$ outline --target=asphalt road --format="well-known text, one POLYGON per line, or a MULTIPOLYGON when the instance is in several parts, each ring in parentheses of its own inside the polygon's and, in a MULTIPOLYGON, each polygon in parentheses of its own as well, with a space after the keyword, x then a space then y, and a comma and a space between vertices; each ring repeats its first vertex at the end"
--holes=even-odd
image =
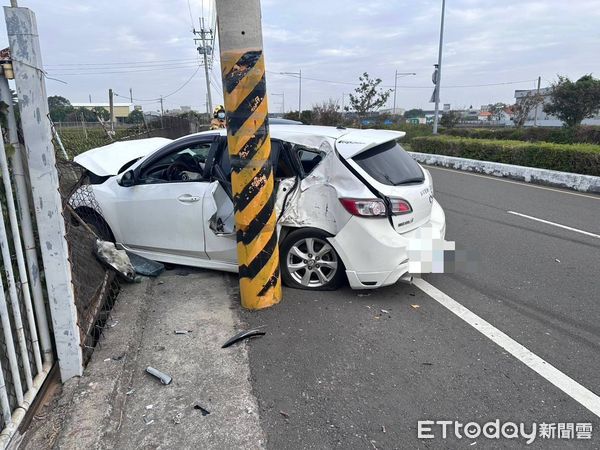
MULTIPOLYGON (((300 448, 391 448, 523 447, 526 439, 458 439, 451 433, 444 441, 440 428, 434 428, 435 439, 417 439, 418 420, 457 420, 461 422, 524 422, 528 432, 533 423, 593 423, 592 441, 536 438, 531 448, 600 448, 600 420, 573 397, 577 395, 560 389, 415 286, 400 284, 383 289, 359 292, 345 288, 335 292, 311 293, 286 288, 281 305, 259 313, 242 312, 242 319, 251 326, 266 325, 267 336, 248 343, 253 391, 259 400, 261 420, 271 449, 300 448)), ((600 238, 508 213, 516 212, 600 236, 600 198, 431 167, 436 196, 447 214, 447 239, 457 241, 457 247, 478 255, 477 271, 423 276, 423 279, 586 388, 600 395, 600 238)))

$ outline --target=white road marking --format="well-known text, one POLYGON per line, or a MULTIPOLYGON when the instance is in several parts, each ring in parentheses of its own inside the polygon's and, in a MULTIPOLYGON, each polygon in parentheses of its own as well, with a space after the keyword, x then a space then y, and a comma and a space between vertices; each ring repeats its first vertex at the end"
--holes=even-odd
POLYGON ((507 213, 525 218, 543 223, 564 229, 600 239, 600 235, 567 226, 553 222, 538 218, 512 211, 507 211, 507 213))
POLYGON ((490 180, 520 185, 520 186, 533 188, 552 191, 570 195, 578 196, 587 198, 595 200, 600 200, 600 196, 596 196, 564 190, 546 187, 528 183, 504 179, 499 177, 495 177, 491 175, 485 175, 462 171, 457 169, 450 169, 432 165, 422 164, 429 168, 446 171, 462 175, 466 175, 484 178, 490 180))
POLYGON ((571 378, 486 321, 453 299, 422 279, 414 278, 414 284, 420 289, 450 311, 533 370, 597 416, 600 417, 600 397, 571 378))

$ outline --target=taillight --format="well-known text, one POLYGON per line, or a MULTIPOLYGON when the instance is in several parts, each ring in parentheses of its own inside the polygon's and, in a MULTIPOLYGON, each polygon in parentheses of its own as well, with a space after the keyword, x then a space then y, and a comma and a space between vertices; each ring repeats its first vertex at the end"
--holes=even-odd
POLYGON ((340 201, 348 212, 353 215, 365 217, 371 217, 386 216, 386 208, 384 202, 378 199, 362 199, 340 198, 340 201))
POLYGON ((395 198, 390 199, 391 210, 392 214, 396 215, 400 215, 405 214, 412 212, 412 208, 410 204, 406 200, 395 198))

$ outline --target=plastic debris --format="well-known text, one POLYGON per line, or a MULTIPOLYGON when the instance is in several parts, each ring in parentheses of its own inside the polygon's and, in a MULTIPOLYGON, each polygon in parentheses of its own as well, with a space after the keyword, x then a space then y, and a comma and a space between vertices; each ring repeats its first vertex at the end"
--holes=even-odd
POLYGON ((420 305, 416 304, 411 304, 411 307, 415 309, 420 308, 420 305))
POLYGON ((151 375, 159 379, 160 380, 162 384, 167 385, 171 383, 172 381, 172 377, 150 366, 146 368, 146 372, 151 375))
POLYGON ((557 263, 561 263, 561 261, 557 258, 555 258, 555 260, 557 263))
POLYGON ((133 389, 129 390, 127 393, 126 391, 126 395, 130 395, 134 393, 135 391, 135 389, 133 389))
POLYGON ((144 276, 155 277, 161 274, 165 270, 165 266, 161 263, 135 254, 128 251, 126 251, 128 257, 136 273, 144 276))
POLYGON ((189 333, 193 330, 176 330, 173 332, 177 335, 184 335, 189 333))
POLYGON ((386 433, 386 430, 385 425, 382 425, 381 428, 383 433, 386 433))
POLYGON ((263 335, 267 334, 263 331, 258 329, 253 329, 251 330, 243 331, 237 334, 231 338, 222 345, 222 348, 226 348, 232 345, 237 342, 245 339, 263 335))
POLYGON ((134 282, 135 278, 135 270, 126 251, 117 249, 114 243, 105 241, 98 239, 96 242, 95 255, 102 263, 114 270, 124 279, 130 282, 134 282))
POLYGON ((389 314, 389 311, 384 309, 379 310, 382 312, 380 313, 389 314))
POLYGON ((279 412, 283 417, 287 419, 288 417, 289 419, 289 414, 287 412, 280 410, 279 412))
POLYGON ((196 404, 194 407, 194 409, 202 411, 201 412, 203 417, 204 416, 211 414, 209 413, 211 412, 201 406, 200 404, 196 404))
POLYGON ((146 405, 146 408, 145 406, 146 410, 154 409, 153 408, 153 404, 148 404, 150 405, 146 405))
POLYGON ((181 422, 182 417, 183 417, 182 413, 177 413, 173 418, 173 423, 176 424, 180 424, 181 422))

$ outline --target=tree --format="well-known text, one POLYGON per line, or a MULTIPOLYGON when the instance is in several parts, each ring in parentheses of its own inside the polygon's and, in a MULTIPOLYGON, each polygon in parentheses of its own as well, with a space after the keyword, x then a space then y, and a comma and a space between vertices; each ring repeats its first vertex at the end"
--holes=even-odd
POLYGON ((558 76, 558 80, 551 85, 551 102, 544 106, 544 112, 554 116, 563 121, 566 127, 578 127, 584 119, 592 117, 598 113, 600 109, 600 80, 593 78, 591 74, 583 76, 574 83, 566 76, 558 76))
POLYGON ((313 124, 321 125, 334 126, 341 125, 343 121, 343 116, 340 111, 340 104, 335 100, 330 98, 330 99, 319 104, 314 104, 312 110, 313 124))
POLYGON ((139 124, 144 123, 144 115, 142 111, 138 110, 134 110, 129 113, 129 114, 126 120, 127 123, 135 124, 139 124))
POLYGON ((535 92, 529 91, 525 96, 520 98, 516 104, 512 106, 513 116, 512 120, 517 128, 523 127, 529 116, 532 110, 534 110, 539 105, 543 102, 543 96, 535 92))
POLYGON ((412 118, 424 117, 424 111, 421 109, 410 109, 404 113, 404 117, 407 119, 412 118))
POLYGON ((454 127, 460 122, 461 116, 457 111, 448 111, 444 112, 440 120, 440 125, 447 128, 452 128, 454 127))
POLYGON ((305 124, 312 124, 313 122, 313 111, 311 110, 304 110, 302 111, 301 120, 298 115, 298 111, 290 111, 284 114, 283 117, 285 119, 300 121, 305 124))
POLYGON ((92 107, 92 112, 98 117, 104 121, 106 121, 110 120, 110 115, 109 111, 105 108, 103 107, 97 106, 93 108, 92 107))
POLYGON ((350 107, 345 107, 346 111, 355 110, 359 117, 364 117, 369 113, 375 111, 384 106, 387 101, 392 90, 384 90, 378 87, 382 81, 380 78, 375 79, 371 79, 366 71, 359 78, 359 85, 355 90, 355 94, 349 93, 350 103, 350 107))
POLYGON ((503 119, 505 111, 507 107, 506 103, 499 102, 492 105, 490 105, 489 111, 491 114, 491 118, 496 120, 499 121, 503 119))
POLYGON ((61 96, 49 96, 48 101, 49 111, 52 121, 57 122, 65 121, 68 115, 74 111, 74 109, 69 100, 61 96))

